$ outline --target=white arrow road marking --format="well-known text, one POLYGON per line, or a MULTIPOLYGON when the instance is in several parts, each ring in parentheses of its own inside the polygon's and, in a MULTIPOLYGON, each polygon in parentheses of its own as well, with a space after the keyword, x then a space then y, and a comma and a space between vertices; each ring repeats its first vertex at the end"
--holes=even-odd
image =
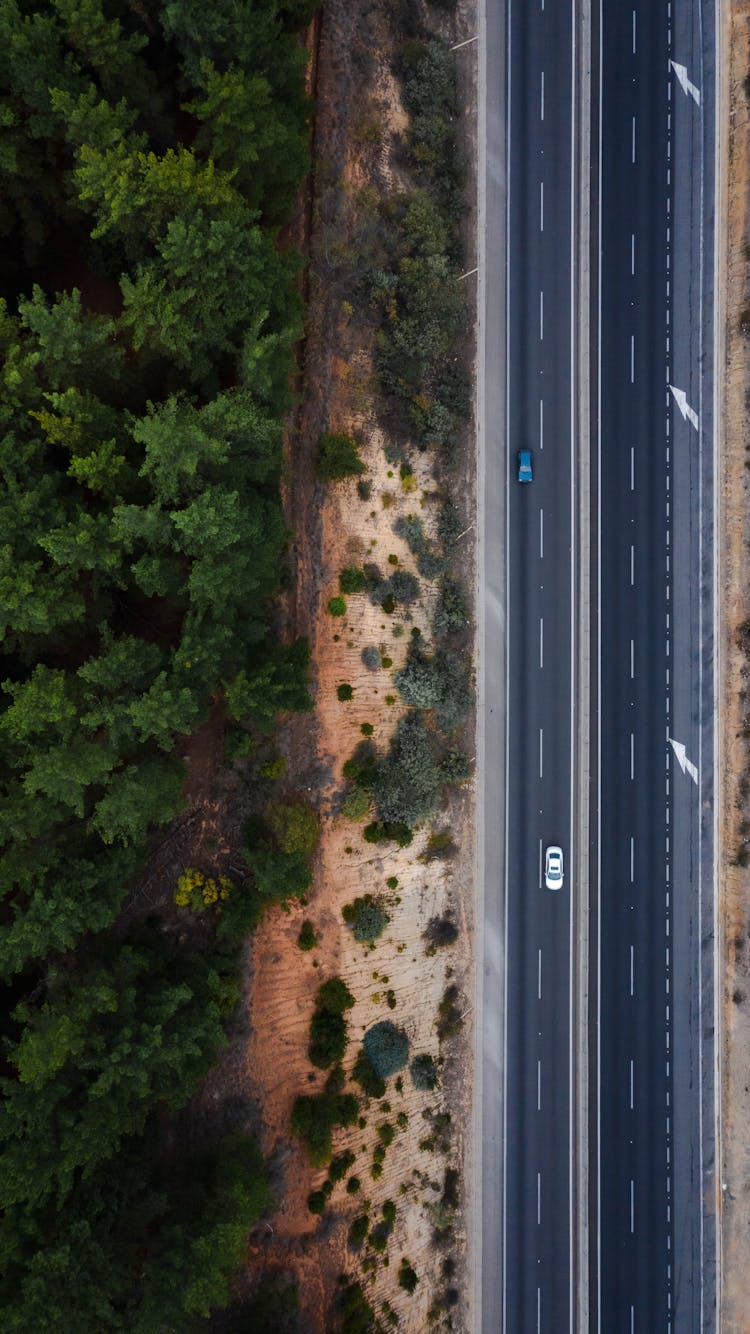
POLYGON ((700 107, 700 90, 689 80, 686 67, 671 60, 670 64, 684 92, 693 98, 696 104, 700 107))
POLYGON ((686 756, 686 748, 684 744, 669 738, 675 756, 683 774, 687 772, 693 780, 696 785, 698 784, 698 772, 697 768, 686 756))
POLYGON ((689 406, 685 391, 670 385, 669 388, 674 398, 676 404, 684 419, 689 420, 695 429, 699 431, 699 419, 697 413, 689 406))

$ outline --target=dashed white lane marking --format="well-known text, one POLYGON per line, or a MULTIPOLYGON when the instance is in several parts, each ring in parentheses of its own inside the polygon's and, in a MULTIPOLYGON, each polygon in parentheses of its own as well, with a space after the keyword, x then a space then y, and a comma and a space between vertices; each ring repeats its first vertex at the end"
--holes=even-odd
POLYGON ((631 1177, 630 1184, 630 1231, 632 1235, 634 1232, 634 1182, 631 1177))
POLYGON ((543 341, 544 335, 544 295, 543 291, 540 291, 540 341, 543 341))
POLYGON ((540 180, 540 232, 544 233, 544 182, 540 180))
POLYGON ((545 74, 543 70, 541 73, 541 94, 540 117, 542 121, 544 121, 545 115, 545 74))
POLYGON ((541 1330, 541 1291, 540 1287, 537 1287, 537 1334, 540 1334, 541 1330))
POLYGON ((634 338, 634 334, 631 334, 630 341, 630 380, 632 385, 635 381, 635 357, 634 338))
POLYGON ((632 493, 635 489, 635 467, 634 446, 631 446, 630 457, 630 487, 632 493))
POLYGON ((541 1111, 541 1060, 538 1058, 537 1065, 537 1110, 541 1111))
POLYGON ((540 1225, 541 1221, 541 1175, 538 1171, 537 1176, 537 1224, 540 1225))
POLYGON ((630 880, 631 884, 634 883, 634 837, 631 835, 630 842, 630 880))
POLYGON ((542 990, 542 952, 540 947, 538 950, 538 999, 541 1000, 542 990))
POLYGON ((631 680, 635 679, 634 650, 634 641, 631 637, 630 644, 630 674, 631 680))
POLYGON ((634 735, 631 731, 630 736, 630 776, 632 782, 634 779, 634 735))
POLYGON ((539 774, 540 780, 543 776, 543 730, 541 727, 539 730, 539 774))
POLYGON ((630 946, 630 996, 634 997, 634 946, 632 943, 630 946))
POLYGON ((539 651, 539 656, 540 660, 539 662, 540 670, 543 669, 544 663, 544 623, 543 618, 540 618, 540 628, 539 651))
POLYGON ((634 1061, 631 1057, 630 1064, 630 1110, 634 1110, 634 1061))
POLYGON ((542 508, 540 508, 540 558, 543 559, 544 555, 544 513, 542 508))
POLYGON ((635 237, 634 233, 631 233, 631 276, 635 276, 635 237))
POLYGON ((632 15, 632 54, 635 55, 636 53, 636 12, 637 11, 633 10, 632 15))
POLYGON ((539 406, 539 445, 541 451, 544 447, 544 404, 542 399, 540 399, 539 406))
MULTIPOLYGON (((540 836, 539 843, 539 887, 541 890, 542 884, 542 839, 540 836)), ((541 959, 541 949, 539 952, 541 959)))
POLYGON ((632 163, 635 164, 636 158, 636 119, 635 114, 632 118, 632 134, 631 157, 632 163))

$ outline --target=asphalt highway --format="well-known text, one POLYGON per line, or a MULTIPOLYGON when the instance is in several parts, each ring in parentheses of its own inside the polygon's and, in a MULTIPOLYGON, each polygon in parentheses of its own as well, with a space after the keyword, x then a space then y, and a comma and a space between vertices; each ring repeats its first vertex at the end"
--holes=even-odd
POLYGON ((573 291, 572 151, 574 140, 573 0, 513 1, 507 7, 507 460, 506 565, 509 642, 506 713, 506 927, 504 1194, 504 1328, 509 1331, 566 1330, 572 1326, 572 1203, 571 1110, 572 906, 576 888, 572 872, 573 618, 573 291), (543 859, 548 844, 561 845, 566 863, 565 888, 555 893, 544 887, 543 859), (530 485, 517 482, 517 451, 532 450, 534 479, 530 485))
POLYGON ((705 244, 704 240, 705 110, 708 100, 702 60, 702 6, 682 0, 603 0, 600 9, 600 265, 598 474, 599 480, 599 839, 595 888, 598 898, 598 1216, 593 1248, 596 1328, 606 1332, 696 1331, 713 1328, 704 1282, 703 1190, 707 1185, 702 1164, 701 787, 712 756, 702 756, 703 712, 712 713, 710 682, 703 674, 704 605, 701 597, 705 494, 702 449, 707 434, 699 413, 711 362, 702 365, 705 244))
MULTIPOLYGON (((574 926, 578 919, 576 793, 578 646, 576 624, 580 436, 577 413, 577 96, 580 6, 573 0, 505 0, 504 151, 489 149, 490 211, 501 203, 494 163, 504 163, 505 310, 504 483, 504 762, 497 826, 505 833, 504 923, 487 935, 503 942, 502 1126, 485 1110, 486 1152, 501 1147, 500 1199, 489 1185, 484 1194, 483 1329, 557 1334, 581 1328, 581 1308, 598 1334, 679 1334, 715 1329, 712 1129, 714 1112, 712 959, 713 514, 712 382, 713 0, 592 0, 591 456, 592 584, 591 992, 589 998, 589 1291, 582 1307, 576 1288, 576 1118, 574 926), (543 885, 544 850, 560 844, 567 864, 564 888, 555 894, 543 885), (532 450, 534 482, 522 486, 516 476, 518 450, 532 450), (502 1269, 495 1284, 495 1238, 502 1245, 502 1269)), ((495 952, 485 956, 486 995, 495 1001, 495 952)), ((493 1045, 485 1043, 486 1072, 499 1068, 493 1045)), ((491 128, 502 119, 489 102, 491 128)))

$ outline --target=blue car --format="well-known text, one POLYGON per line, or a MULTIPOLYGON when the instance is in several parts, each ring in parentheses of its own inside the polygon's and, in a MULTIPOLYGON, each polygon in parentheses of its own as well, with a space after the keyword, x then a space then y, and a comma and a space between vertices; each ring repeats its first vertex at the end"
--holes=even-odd
POLYGON ((533 480, 532 461, 532 456, 530 450, 520 450, 518 453, 518 468, 517 477, 519 483, 529 483, 533 480))

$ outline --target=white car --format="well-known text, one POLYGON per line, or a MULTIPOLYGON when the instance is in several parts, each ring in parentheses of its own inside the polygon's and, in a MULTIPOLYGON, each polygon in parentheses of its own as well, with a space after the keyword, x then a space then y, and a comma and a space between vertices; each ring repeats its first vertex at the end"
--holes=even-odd
POLYGON ((564 878, 563 861, 563 853, 561 848, 557 846, 550 846, 546 849, 545 860, 545 883, 547 888, 554 891, 558 890, 562 887, 564 878))

